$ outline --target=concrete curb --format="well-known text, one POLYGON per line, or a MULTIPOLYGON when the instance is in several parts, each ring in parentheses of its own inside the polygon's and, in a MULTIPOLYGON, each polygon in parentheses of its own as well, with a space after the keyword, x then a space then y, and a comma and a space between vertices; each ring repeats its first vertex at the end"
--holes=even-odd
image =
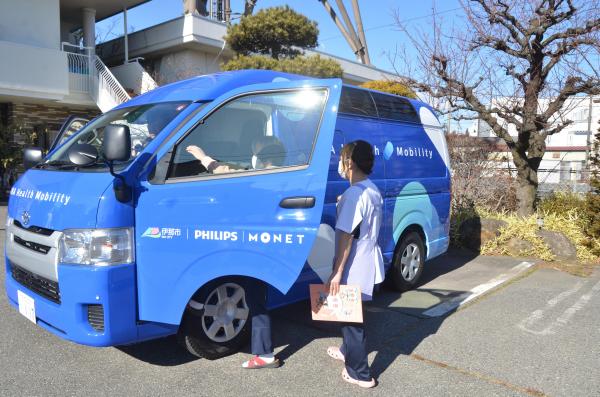
POLYGON ((424 312, 423 315, 430 317, 440 317, 451 311, 455 310, 476 298, 484 294, 517 277, 529 269, 534 264, 530 262, 522 262, 512 268, 507 272, 500 275, 492 279, 485 283, 479 285, 470 290, 455 297, 449 300, 439 304, 424 312))

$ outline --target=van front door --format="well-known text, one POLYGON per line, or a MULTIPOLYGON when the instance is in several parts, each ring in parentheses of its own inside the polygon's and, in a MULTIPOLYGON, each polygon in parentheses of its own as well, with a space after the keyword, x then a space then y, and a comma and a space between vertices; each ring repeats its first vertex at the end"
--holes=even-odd
POLYGON ((70 115, 64 122, 49 148, 48 151, 49 152, 62 144, 76 132, 89 122, 88 119, 70 115))
POLYGON ((140 319, 178 325, 187 302, 199 288, 212 280, 229 276, 243 276, 261 280, 285 293, 296 280, 308 257, 321 221, 341 80, 313 80, 255 85, 236 90, 206 106, 191 128, 174 135, 157 156, 159 166, 146 181, 142 181, 136 211, 136 235, 139 312, 140 319))

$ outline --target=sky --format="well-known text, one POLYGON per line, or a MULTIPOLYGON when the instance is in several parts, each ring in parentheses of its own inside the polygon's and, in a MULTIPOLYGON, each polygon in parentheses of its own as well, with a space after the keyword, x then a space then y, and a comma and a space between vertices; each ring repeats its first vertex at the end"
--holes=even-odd
MULTIPOLYGON (((394 52, 396 47, 403 44, 407 38, 396 27, 394 13, 398 13, 403 21, 408 21, 409 26, 427 30, 430 24, 434 3, 437 14, 446 19, 459 19, 463 13, 458 0, 359 0, 362 17, 371 60, 374 66, 387 71, 394 71, 394 67, 389 60, 389 54, 394 52)), ((261 9, 276 6, 287 5, 318 23, 319 31, 319 45, 318 50, 348 59, 355 60, 355 56, 335 24, 327 13, 321 2, 317 0, 295 0, 286 2, 275 0, 258 0, 255 12, 261 9)), ((182 0, 152 0, 128 12, 128 25, 136 31, 182 16, 182 0)), ((123 17, 122 13, 97 24, 97 34, 102 42, 123 35, 123 17)), ((233 14, 243 12, 244 0, 231 0, 233 14)), ((343 0, 352 18, 352 6, 350 0, 343 0)), ((330 4, 337 10, 336 0, 329 0, 330 4)))

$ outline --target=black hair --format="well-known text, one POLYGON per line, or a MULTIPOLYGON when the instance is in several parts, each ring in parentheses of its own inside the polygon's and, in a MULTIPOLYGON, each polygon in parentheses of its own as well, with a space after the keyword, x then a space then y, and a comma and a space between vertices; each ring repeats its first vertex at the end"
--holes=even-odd
POLYGON ((341 155, 351 159, 364 174, 371 175, 374 163, 374 153, 372 145, 367 142, 363 140, 357 140, 347 144, 342 148, 341 155))
POLYGON ((273 166, 283 166, 286 158, 286 150, 284 146, 280 142, 276 142, 268 145, 262 148, 256 155, 257 157, 263 164, 269 162, 273 166))

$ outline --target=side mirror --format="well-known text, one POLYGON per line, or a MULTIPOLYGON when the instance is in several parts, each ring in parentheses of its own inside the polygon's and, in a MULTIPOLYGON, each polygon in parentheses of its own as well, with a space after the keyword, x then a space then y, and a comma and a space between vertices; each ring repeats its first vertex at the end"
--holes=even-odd
POLYGON ((117 161, 125 161, 129 159, 131 155, 131 139, 129 127, 125 125, 108 124, 104 129, 103 151, 104 157, 108 162, 117 161))
POLYGON ((42 153, 42 149, 37 147, 33 147, 29 148, 25 148, 23 152, 23 163, 25 170, 29 169, 38 164, 42 161, 43 157, 42 153))
POLYGON ((113 188, 117 200, 124 203, 130 201, 132 197, 132 190, 123 176, 115 173, 113 165, 113 161, 125 161, 129 159, 131 155, 131 139, 129 127, 124 125, 114 124, 109 124, 104 129, 103 151, 105 160, 108 164, 110 173, 116 178, 113 188))

